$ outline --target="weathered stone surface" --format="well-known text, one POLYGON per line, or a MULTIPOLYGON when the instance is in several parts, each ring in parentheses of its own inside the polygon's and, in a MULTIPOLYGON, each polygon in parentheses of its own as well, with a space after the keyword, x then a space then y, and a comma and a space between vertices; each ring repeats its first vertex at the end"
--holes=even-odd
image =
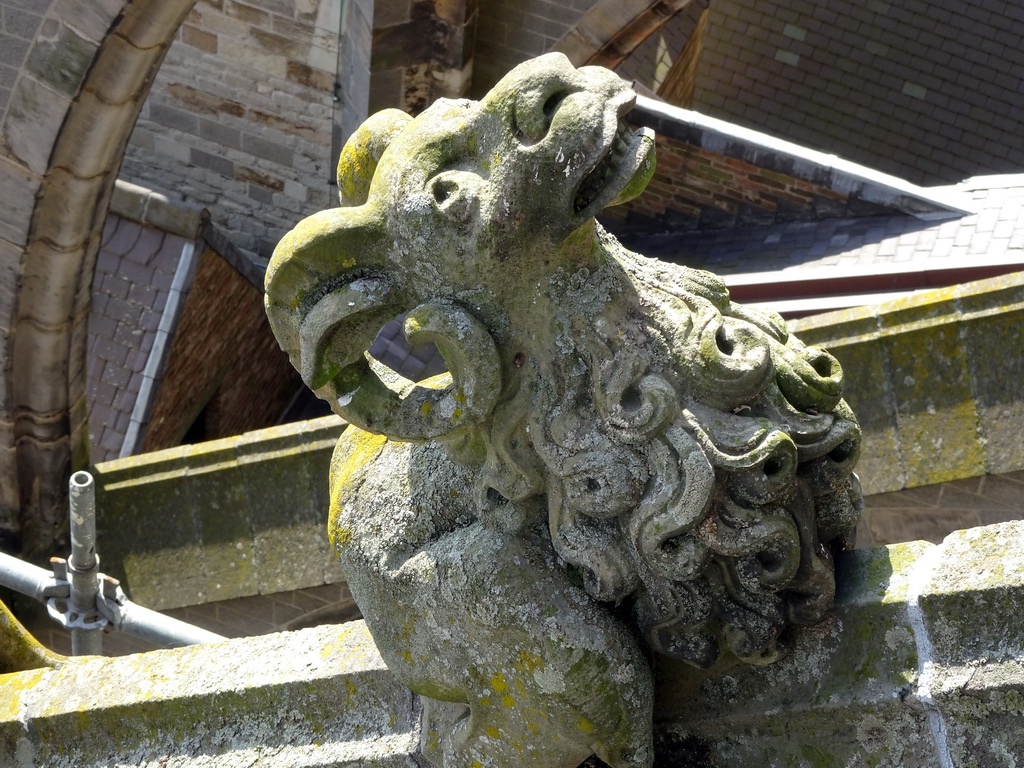
POLYGON ((1019 328, 1024 308, 1024 273, 1016 273, 888 302, 794 321, 789 326, 807 342, 827 346, 845 368, 846 397, 854 409, 864 413, 865 449, 860 471, 866 495, 993 473, 1004 473, 1024 469, 1024 446, 1018 437, 1024 427, 1024 392, 1019 385, 1024 346, 1019 328))
MULTIPOLYGON (((5 201, 6 213, 0 220, 0 238, 6 241, 5 248, 8 244, 18 247, 19 252, 28 239, 28 231, 36 194, 41 183, 41 178, 25 166, 6 157, 0 157, 0 196, 5 201)), ((13 308, 13 303, 2 305, 10 312, 13 308)))
POLYGON ((1022 550, 1024 523, 1016 522, 953 533, 938 547, 920 542, 841 554, 837 559, 837 577, 841 586, 834 615, 823 624, 795 635, 788 656, 773 666, 711 670, 703 674, 675 666, 659 668, 658 724, 676 737, 674 743, 687 744, 714 768, 865 765, 885 768, 1012 765, 1024 746, 1024 630, 1019 619, 1024 593, 1022 550))
POLYGON ((622 120, 636 96, 606 69, 574 67, 555 53, 517 67, 479 102, 441 100, 415 120, 393 110, 373 116, 351 137, 339 160, 340 207, 307 218, 282 240, 268 269, 266 302, 272 328, 307 385, 354 425, 339 442, 332 467, 331 535, 354 595, 390 668, 416 692, 469 709, 469 720, 430 706, 424 755, 444 768, 479 765, 573 768, 592 753, 616 768, 651 765, 651 674, 633 632, 653 651, 705 668, 726 657, 761 664, 773 660, 785 626, 819 622, 833 601, 832 554, 859 517, 859 489, 851 473, 859 453, 859 427, 842 398, 842 374, 834 358, 789 336, 780 318, 731 303, 722 281, 707 273, 659 263, 627 251, 592 220, 597 211, 639 195, 653 171, 653 138, 647 130, 632 134, 622 120), (392 375, 364 354, 383 323, 401 313, 409 343, 435 342, 451 375, 417 387, 392 375))
POLYGON ((247 433, 241 436, 105 462, 96 467, 98 519, 98 539, 105 572, 123 579, 132 599, 157 611, 230 597, 278 592, 341 581, 340 569, 324 538, 325 511, 329 504, 326 476, 332 447, 343 425, 335 416, 318 420, 247 433))
POLYGON ((417 710, 412 696, 388 673, 361 621, 339 627, 333 626, 110 659, 90 657, 75 660, 58 670, 39 669, 0 677, 0 764, 14 768, 90 768, 115 764, 143 768, 213 768, 302 766, 306 768, 406 768, 418 741, 417 710))
POLYGON ((25 68, 36 78, 69 98, 76 96, 96 52, 96 43, 85 39, 69 27, 52 18, 44 21, 38 38, 33 46, 25 68))
MULTIPOLYGON (((840 588, 834 613, 823 624, 792 633, 785 656, 770 666, 724 664, 704 672, 662 659, 658 664, 655 733, 660 765, 724 768, 813 768, 851 765, 884 768, 933 768, 937 766, 1008 766, 1021 754, 1024 711, 1024 629, 1018 619, 1024 595, 1023 522, 959 532, 937 546, 919 542, 839 554, 836 561, 840 588)), ((118 658, 67 660, 61 669, 41 669, 0 676, 0 763, 21 768, 89 768, 112 764, 149 768, 185 766, 408 766, 421 741, 430 745, 430 729, 421 730, 416 701, 389 675, 362 622, 118 658)), ((446 704, 430 715, 434 722, 451 720, 462 708, 446 704)), ((29 666, 61 660, 35 658, 29 666)), ((494 695, 515 697, 515 687, 494 695)))
MULTIPOLYGON (((70 99, 59 94, 30 77, 22 76, 17 82, 11 96, 3 126, 2 145, 7 153, 36 174, 45 173, 50 155, 70 103, 70 99)), ((13 221, 10 217, 5 216, 5 221, 13 221)))

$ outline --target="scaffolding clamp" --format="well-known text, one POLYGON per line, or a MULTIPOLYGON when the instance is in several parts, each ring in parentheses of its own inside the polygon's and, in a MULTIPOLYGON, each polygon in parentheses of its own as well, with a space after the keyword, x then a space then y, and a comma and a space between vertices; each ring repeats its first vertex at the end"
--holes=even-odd
MULTIPOLYGON (((75 605, 71 597, 71 585, 70 572, 74 568, 64 558, 52 557, 50 563, 53 573, 53 580, 42 590, 48 613, 52 619, 68 629, 96 630, 106 628, 111 621, 103 615, 97 599, 97 606, 88 608, 75 605)), ((98 578, 108 578, 97 573, 98 578)))

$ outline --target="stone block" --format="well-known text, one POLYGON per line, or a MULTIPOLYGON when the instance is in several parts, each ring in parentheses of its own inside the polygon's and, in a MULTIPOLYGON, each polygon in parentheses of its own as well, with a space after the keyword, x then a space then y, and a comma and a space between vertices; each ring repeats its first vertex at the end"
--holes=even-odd
POLYGON ((228 147, 237 149, 241 147, 241 134, 238 129, 224 124, 215 120, 200 118, 199 123, 199 136, 215 143, 221 147, 228 147))
POLYGON ((1006 765, 1008 756, 1020 755, 1024 740, 1024 672, 1019 661, 1024 653, 1024 632, 1018 617, 1024 608, 1024 522, 954 532, 936 547, 919 542, 841 554, 837 559, 838 594, 835 615, 822 626, 794 633, 787 657, 766 667, 735 666, 701 672, 668 666, 659 668, 658 723, 663 745, 688 746, 694 763, 726 768, 745 766, 871 765, 875 766, 1006 765))
POLYGON ((219 175, 229 179, 234 177, 234 163, 223 156, 212 154, 192 147, 191 152, 191 162, 198 167, 205 168, 213 171, 219 175))
POLYGON ((176 129, 189 134, 195 134, 198 130, 198 124, 197 117, 192 113, 149 100, 148 109, 148 115, 151 120, 164 127, 176 129))
POLYGON ((192 25, 184 24, 181 29, 182 41, 186 44, 212 54, 217 54, 217 36, 192 25))
POLYGON ((863 478, 864 494, 872 494, 904 487, 905 481, 902 452, 898 436, 897 413, 888 379, 885 359, 881 345, 871 333, 857 343, 825 346, 843 365, 844 395, 860 421, 864 436, 861 458, 858 464, 858 474, 863 478))
POLYGON ((153 227, 189 240, 196 238, 203 218, 203 208, 180 200, 173 200, 161 194, 154 192, 150 194, 146 211, 146 223, 153 227))
POLYGON ((19 249, 27 242, 28 231, 36 199, 36 195, 41 184, 41 178, 23 165, 5 157, 0 157, 0 196, 4 201, 4 211, 0 219, 0 240, 5 241, 5 248, 15 247, 19 249))
POLYGON ((58 0, 54 8, 54 15, 63 20, 90 42, 97 44, 103 41, 113 22, 121 11, 123 4, 120 0, 58 0))
POLYGON ((73 98, 78 92, 96 53, 97 42, 87 40, 70 28, 51 18, 43 23, 39 36, 28 57, 26 68, 34 77, 68 98, 73 98))
POLYGON ((961 297, 960 306, 965 315, 977 317, 963 324, 963 339, 977 412, 979 432, 984 444, 985 466, 989 473, 1003 473, 1024 467, 1024 447, 1020 439, 1020 426, 1024 421, 1024 345, 1020 331, 1020 325, 1024 312, 1024 280, 1019 276, 1010 276, 1003 281, 1005 288, 984 293, 972 293, 961 297))
POLYGON ((29 39, 23 39, 19 36, 4 34, 0 36, 0 62, 15 72, 20 70, 30 47, 29 39))
POLYGON ((107 189, 106 184, 113 181, 113 168, 109 168, 105 175, 84 178, 65 168, 55 168, 49 173, 47 194, 41 198, 37 208, 35 237, 57 251, 68 252, 81 250, 88 241, 102 230, 102 221, 97 220, 104 214, 99 205, 107 189), (68 201, 77 201, 73 205, 68 201))
POLYGON ((328 506, 326 479, 331 451, 343 424, 336 416, 255 432, 236 437, 106 462, 96 467, 98 508, 110 511, 100 516, 98 538, 106 572, 128 579, 133 600, 157 610, 277 590, 273 585, 287 583, 303 587, 340 580, 337 564, 328 552, 323 520, 328 506))
POLYGON ((934 674, 930 684, 938 715, 945 727, 953 765, 1005 765, 1008 756, 1024 754, 1024 670, 1020 661, 1024 656, 1024 639, 1019 618, 1024 607, 1024 522, 1016 522, 962 531, 950 535, 921 596, 921 607, 933 650, 934 674))
POLYGON ((104 571, 121 579, 132 600, 155 610, 205 602, 205 572, 199 525, 188 490, 185 465, 181 457, 163 457, 155 473, 152 458, 144 456, 118 460, 116 469, 104 471, 102 464, 96 467, 98 549, 103 560, 104 571))
POLYGON ((110 764, 172 768, 227 768, 258 765, 301 766, 308 768, 405 768, 413 763, 418 744, 418 706, 412 696, 394 680, 377 653, 364 624, 359 622, 115 658, 90 657, 74 660, 62 669, 33 670, 10 677, 0 693, 0 763, 32 768, 95 768, 110 764))
POLYGON ((241 66, 246 67, 261 73, 284 80, 287 76, 287 57, 271 54, 253 46, 250 41, 221 36, 219 40, 219 50, 221 56, 241 66))
POLYGON ((90 90, 79 95, 75 108, 75 118, 76 132, 73 137, 59 142, 51 162, 52 167, 65 169, 81 179, 89 179, 103 174, 112 175, 116 172, 116 159, 124 137, 134 119, 135 104, 131 101, 120 104, 108 104, 90 90))
POLYGON ((291 148, 280 143, 267 140, 251 134, 243 134, 243 150, 256 156, 284 166, 291 166, 294 158, 294 153, 291 148))
POLYGON ((3 136, 0 145, 5 147, 6 153, 36 174, 41 175, 46 172, 51 151, 64 120, 70 101, 65 95, 57 93, 33 78, 23 74, 15 85, 3 125, 3 136))

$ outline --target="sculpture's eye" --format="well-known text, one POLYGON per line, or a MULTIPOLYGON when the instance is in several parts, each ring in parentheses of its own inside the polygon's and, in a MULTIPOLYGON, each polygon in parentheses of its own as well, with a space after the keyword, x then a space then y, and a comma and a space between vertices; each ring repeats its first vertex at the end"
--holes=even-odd
POLYGON ((547 135, 556 112, 561 104, 573 91, 560 81, 553 81, 541 89, 524 92, 517 101, 515 115, 515 126, 517 138, 523 143, 531 144, 541 140, 547 135))
POLYGON ((445 178, 440 178, 434 180, 432 192, 435 202, 440 205, 446 202, 452 195, 456 193, 458 189, 458 185, 454 180, 445 178))
POLYGON ((567 92, 563 90, 550 95, 543 105, 543 113, 549 124, 555 113, 558 107, 567 95, 567 92))

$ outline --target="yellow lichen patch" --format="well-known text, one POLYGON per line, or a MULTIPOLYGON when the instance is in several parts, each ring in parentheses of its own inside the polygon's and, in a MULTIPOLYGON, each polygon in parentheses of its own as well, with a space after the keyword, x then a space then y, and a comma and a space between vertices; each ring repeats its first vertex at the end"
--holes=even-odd
POLYGON ((575 727, 579 730, 588 733, 594 733, 594 725, 590 721, 585 718, 580 718, 575 727))
POLYGON ((326 659, 340 654, 346 646, 346 640, 353 632, 348 629, 339 629, 337 634, 332 641, 325 643, 321 648, 321 658, 326 659))
POLYGON ((539 669, 543 669, 544 665, 543 660, 541 657, 525 652, 521 652, 519 656, 520 665, 529 672, 532 673, 539 669))
POLYGON ((514 701, 513 697, 509 695, 505 695, 502 699, 504 706, 510 708, 514 706, 514 701))
POLYGON ((508 686, 503 674, 499 672, 494 674, 491 678, 491 686, 495 692, 500 693, 498 694, 504 693, 508 690, 508 686))
POLYGON ((346 548, 351 542, 353 538, 353 533, 351 529, 341 526, 337 526, 332 529, 332 545, 337 549, 346 548))
POLYGON ((432 404, 430 401, 426 401, 420 406, 419 410, 425 415, 430 415, 432 408, 432 404))
POLYGON ((0 675, 0 717, 3 721, 8 722, 17 718, 20 712, 21 694, 35 687, 47 672, 49 668, 40 668, 27 671, 0 675))
POLYGON ((499 730, 492 726, 487 726, 484 730, 486 734, 490 737, 495 739, 499 739, 501 734, 499 730))
POLYGON ((387 441, 386 436, 369 433, 350 426, 346 431, 341 439, 344 443, 345 454, 343 462, 339 462, 340 466, 332 467, 335 471, 332 480, 332 487, 338 489, 345 488, 356 473, 377 458, 387 441))

